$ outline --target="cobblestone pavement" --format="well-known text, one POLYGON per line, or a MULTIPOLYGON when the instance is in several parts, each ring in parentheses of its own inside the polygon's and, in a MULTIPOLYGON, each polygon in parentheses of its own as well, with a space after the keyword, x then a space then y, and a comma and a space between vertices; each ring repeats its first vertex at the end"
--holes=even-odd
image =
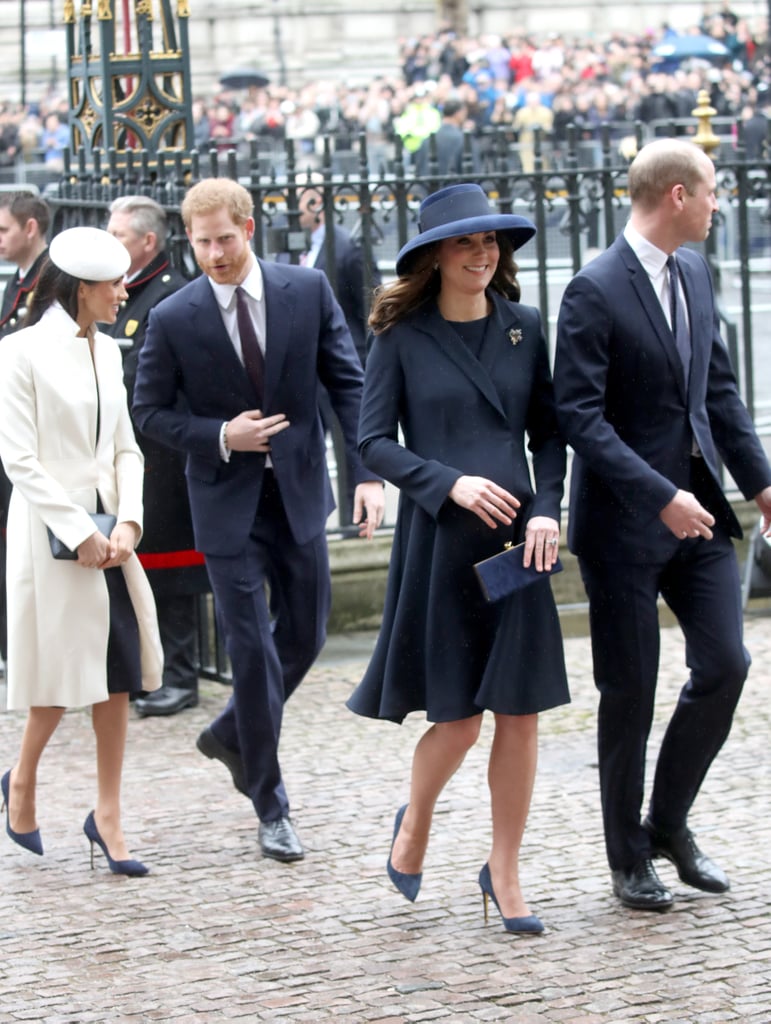
MULTIPOLYGON (((406 797, 410 753, 425 724, 417 716, 401 727, 357 719, 342 706, 366 661, 369 637, 351 649, 336 638, 286 710, 282 757, 298 830, 309 851, 305 862, 286 866, 259 857, 254 816, 220 765, 200 757, 193 742, 226 698, 223 686, 205 682, 201 706, 170 719, 131 720, 125 779, 125 825, 133 853, 153 866, 149 878, 127 879, 110 875, 103 860, 90 871, 87 843, 80 827, 94 800, 93 742, 87 713, 69 713, 41 765, 38 814, 46 851, 43 859, 29 855, 0 834, 0 1023, 255 1021, 402 1024, 434 1021, 593 1024, 771 1022, 770 812, 769 775, 771 618, 759 614, 747 618, 747 641, 755 662, 731 737, 707 779, 690 821, 705 849, 728 870, 734 886, 726 896, 710 896, 682 886, 668 864, 660 870, 678 897, 674 910, 664 915, 626 911, 612 898, 602 844, 594 745, 595 698, 587 639, 565 640, 574 703, 542 716, 539 772, 523 855, 525 893, 548 927, 544 937, 508 937, 497 920, 485 926, 476 876, 489 848, 489 817, 485 773, 492 723, 446 791, 437 812, 420 898, 410 905, 389 885, 384 868, 395 809, 406 797)), ((683 678, 683 646, 677 630, 665 629, 654 746, 683 678)), ((0 714, 0 772, 15 756, 23 715, 0 714)))

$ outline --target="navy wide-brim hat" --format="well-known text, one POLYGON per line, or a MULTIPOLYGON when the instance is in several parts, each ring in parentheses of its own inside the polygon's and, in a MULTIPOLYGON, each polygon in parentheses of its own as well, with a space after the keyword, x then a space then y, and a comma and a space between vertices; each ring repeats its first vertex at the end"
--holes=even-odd
POLYGON ((520 216, 493 212, 484 190, 477 184, 465 183, 448 186, 430 195, 421 203, 419 211, 419 233, 402 247, 396 258, 396 273, 400 276, 410 272, 410 266, 416 251, 444 239, 475 233, 491 231, 500 232, 507 236, 516 251, 536 234, 536 228, 529 220, 520 216))

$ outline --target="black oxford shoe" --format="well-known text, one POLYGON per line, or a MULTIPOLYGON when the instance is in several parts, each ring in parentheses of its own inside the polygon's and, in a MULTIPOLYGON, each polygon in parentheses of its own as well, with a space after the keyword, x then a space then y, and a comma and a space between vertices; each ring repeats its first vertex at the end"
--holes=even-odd
POLYGON ((170 716, 186 708, 196 707, 198 703, 198 696, 195 690, 169 686, 165 686, 133 701, 137 712, 141 717, 154 716, 170 716))
POLYGON ((664 911, 670 909, 674 902, 672 893, 661 882, 650 859, 645 858, 629 869, 617 869, 612 871, 613 890, 624 906, 639 910, 664 911))
POLYGON ((258 836, 261 849, 264 856, 283 862, 297 861, 304 858, 304 850, 288 817, 282 817, 272 822, 260 822, 258 836))
POLYGON ((229 770, 235 787, 241 793, 248 796, 242 759, 239 753, 225 746, 213 732, 211 728, 207 726, 198 737, 196 743, 198 750, 208 758, 220 760, 229 770))
POLYGON ((680 879, 685 883, 695 888, 712 893, 722 893, 729 890, 730 882, 724 871, 700 850, 691 831, 685 827, 676 832, 669 834, 657 830, 647 817, 642 825, 651 837, 652 857, 666 857, 676 866, 680 879))

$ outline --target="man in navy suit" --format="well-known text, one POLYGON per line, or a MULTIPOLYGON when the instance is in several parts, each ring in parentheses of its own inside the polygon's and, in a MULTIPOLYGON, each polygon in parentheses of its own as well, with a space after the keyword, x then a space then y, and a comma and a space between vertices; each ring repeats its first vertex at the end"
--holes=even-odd
POLYGON ((318 412, 318 388, 323 384, 329 394, 357 472, 354 518, 364 536, 371 537, 383 514, 383 486, 357 459, 356 436, 363 373, 342 313, 324 275, 316 270, 257 261, 249 244, 254 232, 253 204, 247 189, 225 178, 201 181, 188 192, 181 207, 187 233, 202 275, 152 310, 136 376, 133 411, 141 432, 187 453, 186 471, 197 551, 204 553, 233 671, 233 693, 223 713, 197 738, 200 751, 229 767, 235 787, 251 799, 260 820, 259 839, 263 854, 285 862, 305 856, 293 827, 277 753, 284 704, 309 669, 323 645, 330 602, 330 581, 325 526, 334 505, 326 464, 323 432, 318 412))
POLYGON ((589 600, 595 681, 599 690, 598 737, 600 781, 605 838, 614 892, 624 905, 640 910, 666 910, 674 898, 658 877, 651 859, 663 856, 675 863, 681 881, 708 892, 723 892, 730 886, 725 873, 700 850, 686 820, 706 773, 728 735, 750 661, 743 644, 740 577, 731 537, 741 537, 741 528, 720 486, 720 458, 743 494, 761 507, 764 534, 771 533, 771 467, 739 395, 719 327, 711 279, 705 260, 683 244, 704 242, 717 207, 715 169, 707 156, 691 142, 666 138, 644 146, 629 168, 630 219, 622 235, 606 251, 587 264, 567 287, 559 315, 555 379, 558 413, 566 438, 576 451, 571 483, 569 545, 577 556, 589 600), (653 713, 659 654, 658 596, 674 611, 685 637, 689 674, 661 744, 646 818, 641 821, 646 749, 653 713))

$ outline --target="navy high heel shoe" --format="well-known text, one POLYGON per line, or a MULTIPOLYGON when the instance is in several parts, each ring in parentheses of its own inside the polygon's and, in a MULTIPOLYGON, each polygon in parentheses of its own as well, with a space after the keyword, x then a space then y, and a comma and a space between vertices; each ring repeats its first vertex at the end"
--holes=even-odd
POLYGON ((414 902, 419 892, 422 880, 422 873, 410 874, 401 872, 394 868, 391 861, 394 843, 398 834, 407 805, 403 805, 396 814, 392 843, 387 863, 387 871, 390 879, 397 889, 409 900, 414 902))
POLYGON ((2 790, 3 805, 0 809, 0 814, 4 809, 6 813, 6 830, 9 837, 16 843, 34 854, 42 856, 44 852, 40 835, 39 829, 26 833, 17 833, 10 827, 9 789, 10 785, 10 770, 8 770, 0 781, 0 786, 2 790))
POLYGON ((105 843, 100 835, 96 825, 93 810, 85 820, 83 831, 90 842, 91 862, 91 869, 94 869, 94 843, 100 847, 106 858, 111 872, 117 874, 137 877, 149 874, 149 868, 139 861, 131 859, 118 861, 112 858, 105 843))
POLYGON ((483 894, 484 910, 484 921, 488 923, 488 898, 491 898, 501 916, 505 931, 510 933, 535 935, 544 932, 544 926, 542 922, 536 915, 508 918, 503 917, 493 889, 489 864, 485 864, 479 873, 479 884, 483 894))

